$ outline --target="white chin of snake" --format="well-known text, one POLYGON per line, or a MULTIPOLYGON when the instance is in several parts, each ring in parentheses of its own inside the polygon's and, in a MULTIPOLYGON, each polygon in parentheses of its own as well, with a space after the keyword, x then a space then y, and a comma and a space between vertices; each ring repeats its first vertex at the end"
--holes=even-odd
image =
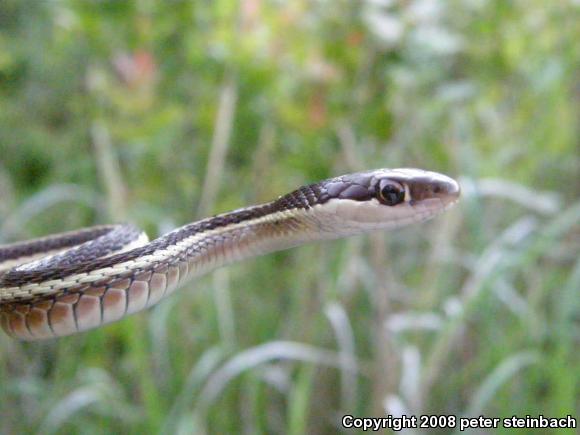
POLYGON ((331 228, 344 228, 345 234, 354 234, 378 229, 391 230, 410 224, 424 221, 439 214, 453 205, 457 200, 444 201, 438 198, 423 200, 412 205, 408 202, 391 207, 380 203, 375 199, 368 201, 357 201, 345 199, 337 200, 333 199, 322 205, 314 206, 328 218, 318 221, 323 230, 327 223, 332 222, 331 228), (341 225, 336 225, 337 221, 341 225))

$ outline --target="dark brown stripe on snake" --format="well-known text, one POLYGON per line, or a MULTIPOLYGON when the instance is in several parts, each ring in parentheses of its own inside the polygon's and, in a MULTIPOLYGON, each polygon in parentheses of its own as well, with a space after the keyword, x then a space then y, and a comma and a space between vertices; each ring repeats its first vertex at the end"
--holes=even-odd
MULTIPOLYGON (((269 203, 240 209, 184 226, 145 245, 128 251, 102 258, 95 258, 108 254, 95 252, 84 244, 78 252, 83 254, 39 263, 38 267, 25 270, 11 270, 0 277, 0 287, 17 287, 22 285, 66 278, 68 276, 114 266, 121 263, 131 261, 144 256, 153 254, 198 233, 266 216, 278 212, 299 209, 308 209, 317 204, 323 204, 333 198, 348 199, 358 201, 365 201, 375 196, 377 180, 373 170, 334 178, 302 187, 269 203)), ((89 239, 89 235, 106 237, 111 236, 115 241, 114 232, 108 226, 82 232, 82 238, 89 239)), ((73 242, 64 238, 59 247, 73 242)), ((416 184, 420 186, 429 179, 427 177, 416 184)), ((422 192, 413 192, 420 198, 422 192)), ((411 190, 415 188, 413 184, 409 185, 411 190)), ((9 253, 10 258, 17 255, 9 253)), ((74 243, 79 243, 78 236, 74 243)))
POLYGON ((159 238, 144 246, 129 251, 103 258, 90 259, 85 261, 81 258, 73 263, 65 263, 51 264, 49 268, 44 264, 39 268, 27 270, 13 270, 0 277, 0 286, 7 287, 15 287, 24 283, 38 283, 49 280, 60 279, 73 275, 113 266, 117 264, 133 260, 156 252, 198 233, 262 217, 280 211, 299 209, 307 209, 316 204, 323 204, 332 197, 327 193, 323 182, 311 185, 305 186, 270 203, 241 209, 222 215, 218 215, 180 228, 159 238))
POLYGON ((15 244, 14 248, 9 249, 11 245, 4 245, 3 250, 0 250, 0 263, 5 261, 34 255, 38 253, 69 248, 105 235, 113 230, 114 226, 98 226, 82 230, 61 234, 58 236, 50 236, 45 238, 42 245, 38 245, 37 241, 26 242, 22 242, 15 244))

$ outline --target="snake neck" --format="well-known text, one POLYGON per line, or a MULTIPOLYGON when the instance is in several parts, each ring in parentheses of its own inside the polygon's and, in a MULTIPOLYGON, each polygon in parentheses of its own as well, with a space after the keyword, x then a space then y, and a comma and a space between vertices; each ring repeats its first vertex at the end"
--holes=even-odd
POLYGON ((319 222, 314 216, 310 208, 291 212, 282 211, 246 222, 241 222, 216 228, 211 231, 192 236, 190 247, 186 251, 187 260, 191 270, 190 278, 199 276, 226 265, 245 259, 259 256, 273 252, 291 248, 312 241, 329 238, 327 233, 321 230, 319 222))

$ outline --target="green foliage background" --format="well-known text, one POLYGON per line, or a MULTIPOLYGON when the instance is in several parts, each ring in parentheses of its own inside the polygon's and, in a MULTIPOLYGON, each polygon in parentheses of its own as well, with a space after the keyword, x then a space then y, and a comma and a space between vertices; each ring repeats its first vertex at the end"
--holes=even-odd
POLYGON ((305 247, 238 264, 196 281, 153 309, 93 332, 42 343, 21 343, 0 335, 0 433, 333 433, 340 430, 340 415, 435 414, 506 416, 514 415, 577 416, 580 406, 580 260, 579 103, 580 32, 578 1, 502 0, 230 1, 143 1, 2 0, 0 8, 0 241, 7 242, 113 221, 133 221, 155 236, 205 215, 271 199, 306 182, 366 168, 409 166, 441 171, 459 179, 464 192, 461 204, 435 222, 390 233, 305 247))

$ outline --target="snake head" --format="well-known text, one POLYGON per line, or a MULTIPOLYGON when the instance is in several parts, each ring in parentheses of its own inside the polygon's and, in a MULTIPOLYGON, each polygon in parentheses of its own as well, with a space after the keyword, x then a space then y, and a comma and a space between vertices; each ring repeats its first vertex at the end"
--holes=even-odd
POLYGON ((460 194, 460 188, 457 182, 451 178, 439 173, 410 168, 380 169, 350 174, 327 180, 319 184, 321 201, 316 206, 326 214, 326 219, 333 222, 333 226, 337 229, 339 223, 351 233, 363 232, 375 229, 392 229, 412 223, 426 220, 446 210, 458 201, 460 194))

